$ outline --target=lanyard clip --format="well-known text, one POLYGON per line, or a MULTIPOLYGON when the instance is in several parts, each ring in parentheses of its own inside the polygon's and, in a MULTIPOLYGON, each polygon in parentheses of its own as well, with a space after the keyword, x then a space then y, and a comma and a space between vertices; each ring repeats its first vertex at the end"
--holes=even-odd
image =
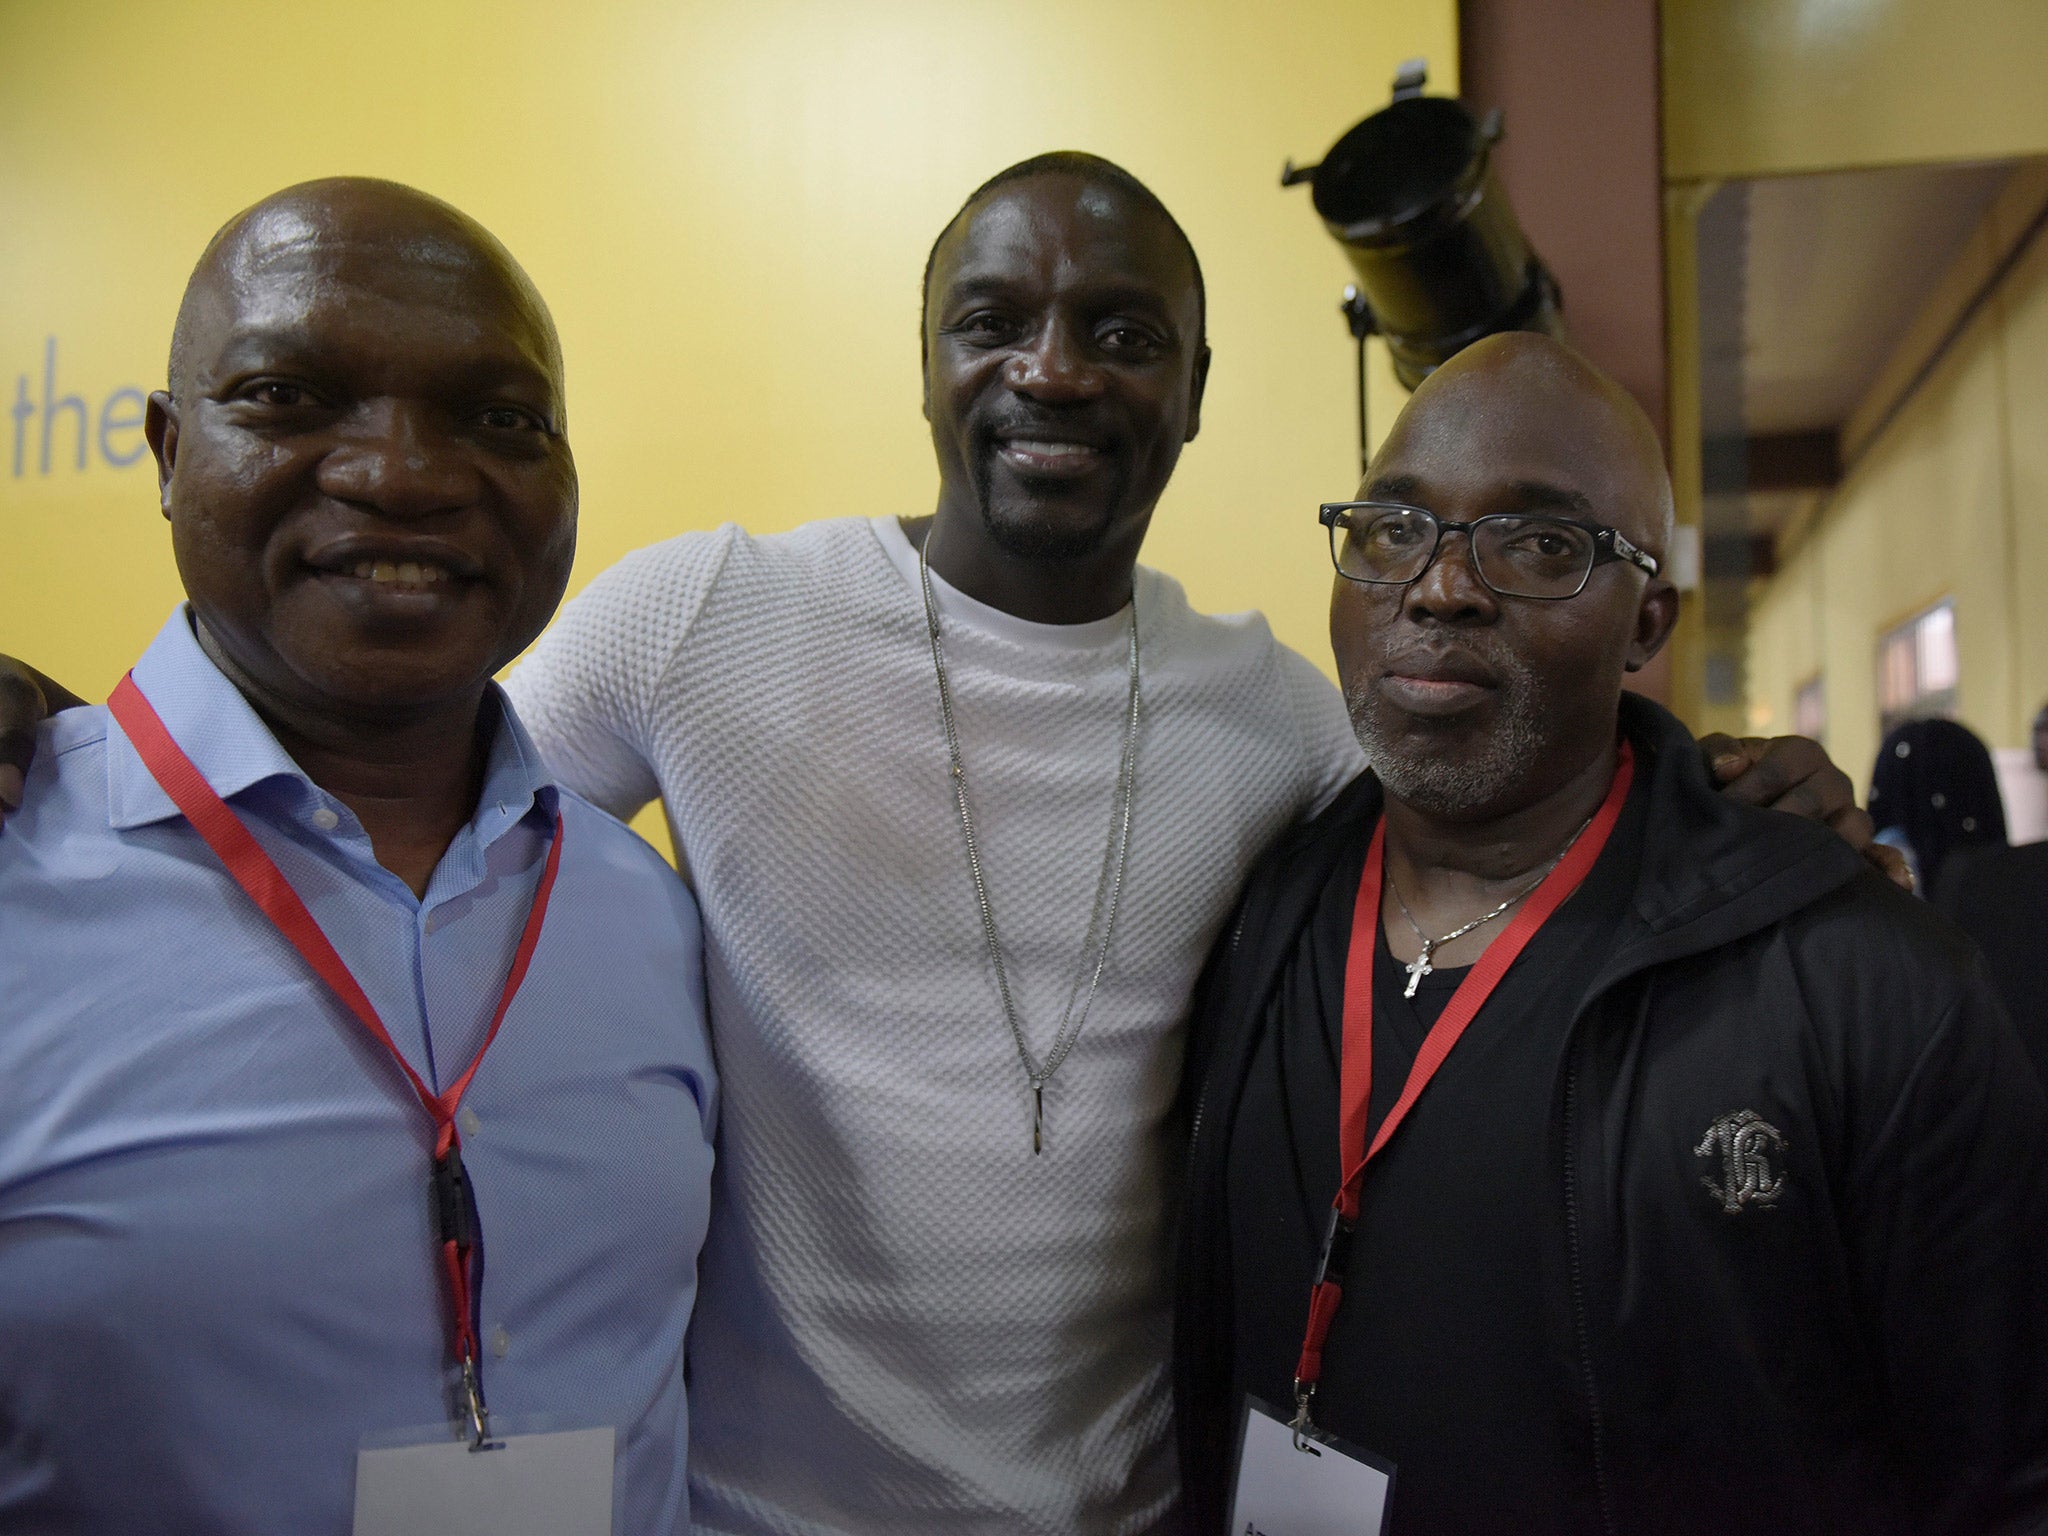
POLYGON ((473 1357, 466 1356, 462 1363, 462 1383, 465 1413, 471 1433, 470 1451, 475 1452, 496 1448, 488 1442, 489 1430, 489 1412, 485 1402, 480 1378, 473 1357))
POLYGON ((1318 1435, 1310 1410, 1322 1369, 1322 1352, 1343 1293, 1343 1285, 1355 1223, 1346 1213, 1342 1197, 1331 1211, 1318 1258, 1303 1346, 1293 1379, 1296 1414, 1290 1426, 1296 1451, 1319 1455, 1310 1441, 1318 1435))
POLYGON ((489 1449, 489 1417, 477 1361, 475 1309, 481 1278, 474 1197, 458 1150, 452 1146, 434 1159, 432 1188, 434 1212, 450 1289, 455 1325, 454 1347, 461 1364, 462 1409, 470 1432, 472 1452, 489 1449))
POLYGON ((1315 1390, 1314 1383, 1304 1383, 1298 1379, 1294 1382, 1297 1413, 1288 1426, 1293 1436, 1293 1446, 1296 1451, 1311 1454, 1321 1454, 1315 1450, 1310 1440, 1318 1433, 1311 1414, 1311 1403, 1315 1390))

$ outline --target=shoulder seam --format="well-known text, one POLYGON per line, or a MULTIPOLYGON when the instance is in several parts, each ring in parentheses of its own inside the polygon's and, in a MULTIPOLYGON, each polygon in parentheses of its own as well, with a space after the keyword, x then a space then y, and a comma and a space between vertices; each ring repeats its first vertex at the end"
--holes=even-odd
MULTIPOLYGON (((641 716, 651 734, 660 727, 657 715, 659 700, 666 694, 668 682, 705 609, 714 597, 734 545, 742 532, 737 525, 729 523, 714 531, 723 536, 713 569, 706 581, 701 595, 660 667, 654 674, 648 696, 642 700, 641 716)), ((651 763, 653 742, 642 743, 644 758, 651 763)))

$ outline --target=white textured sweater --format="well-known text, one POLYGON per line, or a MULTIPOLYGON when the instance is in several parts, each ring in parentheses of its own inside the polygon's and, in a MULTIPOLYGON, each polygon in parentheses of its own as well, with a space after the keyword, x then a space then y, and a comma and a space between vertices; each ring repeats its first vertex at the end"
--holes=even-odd
MULTIPOLYGON (((1175 1499, 1168 1373, 1168 1211, 1177 1156, 1168 1131, 1191 985, 1252 861, 1278 831, 1322 804, 1363 765, 1336 689, 1253 616, 1198 616, 1170 577, 1138 570, 1142 709, 1128 873, 1113 945, 1085 1031, 1046 1091, 1046 1153, 1032 1156, 1029 1091, 996 994, 955 806, 912 549, 895 520, 834 520, 759 539, 731 525, 632 554, 572 601, 509 685, 524 721, 567 784, 622 816, 659 794, 705 919, 710 1017, 725 1100, 712 1221, 691 1337, 692 1509, 700 1532, 979 1536, 1147 1532, 1175 1499)), ((1032 625, 975 602, 934 578, 971 803, 1013 996, 1036 1054, 1046 1052, 1076 971, 1108 834, 1128 681, 1126 615, 1078 626, 1032 625)))

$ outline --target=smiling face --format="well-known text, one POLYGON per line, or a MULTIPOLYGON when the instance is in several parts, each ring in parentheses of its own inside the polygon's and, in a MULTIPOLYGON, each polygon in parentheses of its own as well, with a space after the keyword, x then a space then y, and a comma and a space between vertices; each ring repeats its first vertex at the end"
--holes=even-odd
POLYGON ((1185 442, 1195 435, 1207 362, 1192 263, 1167 219, 1120 188, 1055 171, 1002 185, 963 215, 936 252, 926 315, 926 406, 941 476, 940 514, 950 539, 969 529, 1012 558, 1075 561, 1101 554, 1132 558, 1185 442))
POLYGON ((576 476, 563 428, 562 372, 551 327, 536 294, 494 240, 443 204, 382 182, 329 182, 281 193, 239 220, 208 253, 181 314, 170 394, 152 397, 149 426, 180 573, 212 648, 251 693, 280 707, 339 717, 383 716, 471 698, 544 627, 562 596, 575 546, 576 476))
MULTIPOLYGON (((1331 607, 1332 644, 1356 731, 1390 796, 1446 820, 1487 821, 1534 803, 1589 766, 1613 741, 1622 676, 1645 665, 1666 640, 1678 609, 1675 588, 1623 562, 1596 565, 1580 595, 1557 602, 1495 595, 1477 578, 1464 534, 1447 534, 1432 566, 1407 586, 1360 585, 1338 577, 1331 607)), ((1547 338, 1519 334, 1489 338, 1458 355, 1419 389, 1376 458, 1362 497, 1422 506, 1449 523, 1496 513, 1546 512, 1611 526, 1660 558, 1668 535, 1670 499, 1654 434, 1630 401, 1574 354, 1547 338)))

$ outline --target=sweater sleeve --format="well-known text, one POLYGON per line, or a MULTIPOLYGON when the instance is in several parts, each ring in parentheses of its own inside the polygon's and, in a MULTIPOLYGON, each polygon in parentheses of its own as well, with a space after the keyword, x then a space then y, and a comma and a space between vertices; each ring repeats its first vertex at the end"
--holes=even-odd
POLYGON ((691 533, 630 553, 569 601, 536 645, 504 682, 507 692, 550 769, 569 788, 621 819, 629 818, 660 793, 658 757, 654 744, 674 663, 740 531, 729 524, 713 532, 691 533))
POLYGON ((1908 1485, 1915 1491, 1930 1533, 2048 1532, 2048 1099, 1998 1001, 1979 974, 1970 978, 1928 1038, 1856 1163, 1857 1266, 1875 1308, 1880 1362, 1908 1485))
POLYGON ((1342 694, 1308 658, 1275 640, 1279 668, 1292 705, 1302 745, 1303 785, 1299 819, 1305 820, 1321 813, 1367 766, 1354 732, 1342 694))

